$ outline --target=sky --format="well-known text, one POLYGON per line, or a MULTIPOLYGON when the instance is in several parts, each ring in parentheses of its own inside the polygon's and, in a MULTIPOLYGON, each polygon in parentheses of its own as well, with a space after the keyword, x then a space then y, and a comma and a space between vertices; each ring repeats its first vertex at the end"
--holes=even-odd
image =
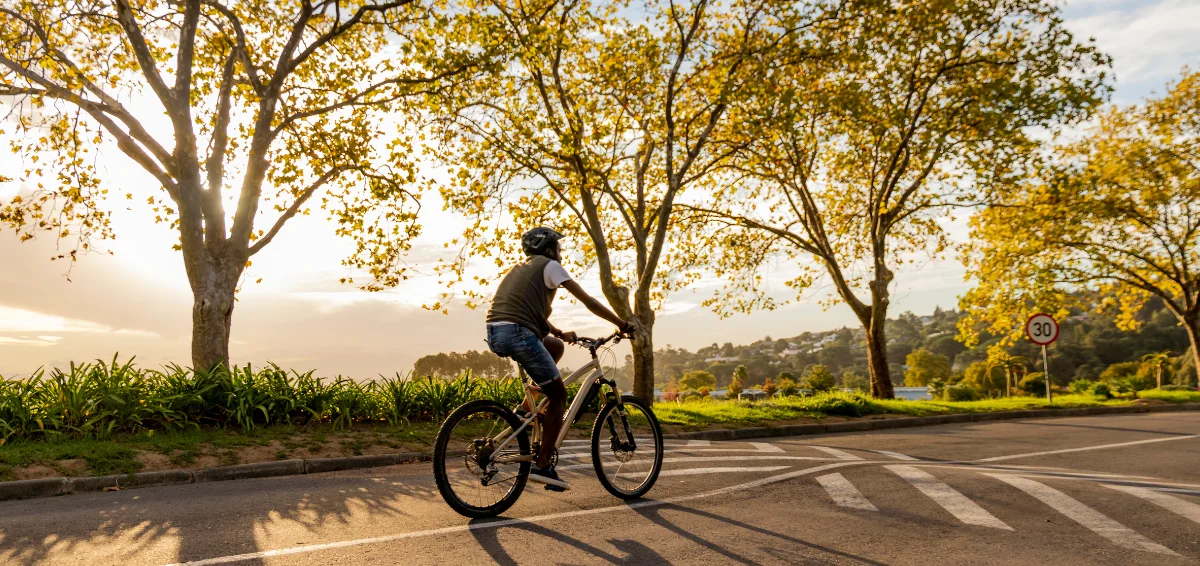
MULTIPOLYGON (((350 243, 335 236, 329 222, 314 216, 295 218, 265 250, 253 258, 234 311, 231 356, 236 364, 273 362, 285 367, 363 378, 407 372, 416 358, 429 353, 485 348, 482 309, 473 311, 457 303, 445 314, 420 308, 441 294, 434 278, 417 276, 397 289, 370 294, 337 282, 346 272, 339 262, 351 250, 350 243)), ((0 232, 0 376, 24 375, 40 367, 63 367, 73 361, 135 357, 140 366, 189 362, 191 298, 180 255, 169 248, 177 238, 162 225, 154 225, 136 205, 127 211, 121 202, 113 212, 117 238, 104 244, 113 255, 91 253, 72 266, 48 261, 56 246, 50 237, 19 244, 10 231, 0 232)), ((1077 0, 1065 4, 1066 25, 1081 37, 1093 37, 1114 60, 1116 103, 1129 104, 1162 90, 1186 66, 1200 69, 1200 1, 1195 0, 1077 0)), ((746 343, 767 336, 782 337, 856 324, 848 308, 836 304, 827 309, 817 303, 820 293, 779 309, 721 319, 700 305, 713 281, 702 281, 696 289, 674 293, 658 316, 654 345, 694 349, 716 342, 746 343)), ((908 311, 925 315, 937 307, 952 309, 969 286, 960 263, 952 257, 929 260, 896 274, 892 315, 908 311)), ((459 224, 453 215, 437 209, 436 198, 427 198, 422 212, 424 229, 408 261, 425 264, 442 252, 442 243, 457 233, 459 224)), ((107 173, 117 193, 153 194, 154 182, 131 163, 116 154, 108 161, 107 173)), ((559 300, 553 320, 561 327, 597 335, 608 328, 577 305, 559 300)), ((787 266, 778 266, 765 281, 773 292, 786 295, 787 266)), ((593 272, 575 274, 585 289, 598 295, 597 275, 593 272)), ((563 363, 577 366, 586 358, 574 349, 563 363)), ((953 235, 966 233, 961 219, 947 226, 953 235)), ((10 199, 17 188, 0 185, 0 200, 10 199)))

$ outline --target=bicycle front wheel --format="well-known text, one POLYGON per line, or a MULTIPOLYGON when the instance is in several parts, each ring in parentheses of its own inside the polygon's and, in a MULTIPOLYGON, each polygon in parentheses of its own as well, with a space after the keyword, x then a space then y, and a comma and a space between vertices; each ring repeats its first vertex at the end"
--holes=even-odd
POLYGON ((619 405, 614 399, 601 409, 593 426, 591 438, 592 458, 597 477, 605 489, 615 496, 626 500, 641 497, 653 487, 661 470, 664 450, 661 428, 652 410, 638 398, 626 394, 619 405))
POLYGON ((532 455, 527 431, 522 431, 505 446, 500 446, 522 423, 511 410, 493 401, 479 400, 467 403, 455 410, 442 425, 436 441, 433 462, 435 480, 439 491, 446 503, 458 513, 471 518, 493 517, 505 511, 514 504, 524 488, 528 477, 532 455))

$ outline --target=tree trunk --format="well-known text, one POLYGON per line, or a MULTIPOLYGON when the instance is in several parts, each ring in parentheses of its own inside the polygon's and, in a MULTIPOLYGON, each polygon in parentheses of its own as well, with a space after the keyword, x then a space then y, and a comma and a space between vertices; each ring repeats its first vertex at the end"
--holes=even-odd
POLYGON ((193 312, 192 357, 193 368, 197 370, 209 370, 219 366, 229 366, 229 346, 232 314, 234 305, 236 284, 241 270, 224 269, 210 264, 203 271, 203 276, 193 278, 192 285, 194 299, 193 312))
POLYGON ((634 376, 633 377, 633 394, 647 404, 652 404, 654 400, 655 376, 654 363, 653 336, 654 314, 647 306, 646 310, 639 310, 635 317, 638 328, 634 332, 634 339, 631 346, 632 350, 634 376))
POLYGON ((1196 387, 1200 391, 1200 316, 1196 315, 1185 316, 1183 321, 1190 342, 1193 359, 1194 367, 1197 377, 1197 382, 1196 387))
POLYGON ((871 391, 871 395, 876 398, 890 399, 894 398, 894 389, 890 379, 890 371, 888 366, 883 316, 874 316, 863 324, 866 332, 866 345, 871 391))

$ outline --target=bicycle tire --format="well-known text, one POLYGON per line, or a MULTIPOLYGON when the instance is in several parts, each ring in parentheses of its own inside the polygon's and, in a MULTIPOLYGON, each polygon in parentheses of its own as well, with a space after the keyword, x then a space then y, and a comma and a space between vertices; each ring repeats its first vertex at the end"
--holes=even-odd
POLYGON ((599 412, 593 426, 591 437, 592 460, 596 475, 602 486, 611 494, 625 500, 637 499, 646 494, 656 482, 661 471, 664 449, 663 437, 660 425, 652 410, 639 399, 631 395, 623 395, 622 404, 637 407, 647 418, 655 453, 650 474, 638 487, 632 490, 624 490, 617 487, 608 476, 601 461, 601 441, 605 431, 605 424, 617 408, 616 400, 609 401, 599 412))
MULTIPOLYGON (((519 497, 526 485, 531 465, 530 461, 520 462, 514 485, 506 495, 494 504, 482 507, 473 505, 464 501, 455 493, 446 470, 448 450, 455 425, 470 415, 480 413, 489 413, 501 417, 511 429, 515 430, 522 424, 513 411, 496 402, 488 400, 477 400, 466 403, 457 409, 445 420, 438 433, 433 458, 433 466, 435 479, 439 492, 446 503, 459 514, 471 518, 485 518, 497 516, 511 507, 519 497)), ((521 455, 532 455, 528 433, 526 429, 520 433, 515 440, 521 455)))

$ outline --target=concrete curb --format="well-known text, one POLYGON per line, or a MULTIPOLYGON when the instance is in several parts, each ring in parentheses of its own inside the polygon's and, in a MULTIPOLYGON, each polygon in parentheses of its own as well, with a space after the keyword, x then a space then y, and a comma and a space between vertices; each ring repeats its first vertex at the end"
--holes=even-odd
MULTIPOLYGON (((370 468, 431 460, 431 452, 409 452, 395 454, 285 460, 209 468, 200 470, 170 470, 118 475, 23 480, 0 482, 0 501, 27 499, 80 493, 204 482, 274 477, 370 468)), ((922 417, 906 417, 805 424, 698 431, 664 435, 665 439, 738 440, 754 438, 856 432, 958 423, 1021 419, 1200 410, 1200 402, 1183 404, 1024 410, 986 413, 968 413, 922 417)))

